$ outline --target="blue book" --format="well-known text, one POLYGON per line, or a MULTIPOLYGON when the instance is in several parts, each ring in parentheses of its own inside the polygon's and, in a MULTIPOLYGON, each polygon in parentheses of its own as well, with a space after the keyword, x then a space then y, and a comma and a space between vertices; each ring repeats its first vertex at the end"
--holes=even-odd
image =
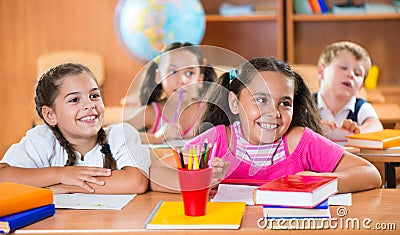
POLYGON ((321 12, 322 13, 326 13, 328 12, 328 8, 325 2, 325 0, 318 0, 319 6, 320 4, 321 12))
POLYGON ((312 208, 291 207, 279 206, 273 206, 263 205, 263 213, 265 218, 276 218, 274 219, 280 218, 284 219, 305 218, 330 218, 330 212, 328 203, 328 199, 327 199, 316 206, 312 208))
POLYGON ((2 217, 0 217, 0 234, 3 233, 10 233, 15 231, 15 230, 23 227, 38 221, 51 216, 55 214, 55 205, 53 204, 48 204, 50 205, 43 206, 28 210, 16 213, 2 217))

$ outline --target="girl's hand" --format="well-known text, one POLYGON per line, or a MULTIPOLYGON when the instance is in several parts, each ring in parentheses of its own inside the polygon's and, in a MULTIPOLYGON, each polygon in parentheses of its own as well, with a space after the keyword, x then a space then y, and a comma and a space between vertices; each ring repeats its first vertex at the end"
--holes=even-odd
POLYGON ((62 184, 58 184, 54 185, 46 187, 48 189, 52 190, 54 194, 65 194, 81 192, 86 193, 88 192, 77 186, 74 186, 62 184))
POLYGON ((162 138, 165 140, 163 141, 172 140, 181 139, 180 131, 181 127, 178 123, 167 123, 159 130, 155 133, 155 136, 158 138, 162 138))
POLYGON ((361 131, 361 129, 356 122, 355 122, 350 119, 346 119, 342 121, 341 128, 345 130, 346 130, 355 134, 359 134, 361 131))
POLYGON ((111 176, 111 170, 109 169, 97 167, 75 166, 67 166, 60 169, 60 177, 59 181, 61 184, 78 186, 90 192, 94 192, 94 189, 87 183, 91 183, 99 185, 104 185, 105 183, 104 181, 97 178, 96 177, 100 176, 104 177, 111 176))
POLYGON ((224 179, 225 177, 226 172, 230 165, 230 162, 229 162, 217 157, 215 157, 213 163, 212 162, 213 171, 212 182, 212 186, 216 185, 220 181, 224 179))
POLYGON ((294 175, 298 175, 313 176, 332 176, 332 173, 328 172, 321 172, 305 171, 300 171, 302 172, 298 172, 294 175))
POLYGON ((297 172, 296 175, 300 175, 313 176, 315 176, 321 174, 316 172, 310 171, 300 171, 302 172, 297 172))

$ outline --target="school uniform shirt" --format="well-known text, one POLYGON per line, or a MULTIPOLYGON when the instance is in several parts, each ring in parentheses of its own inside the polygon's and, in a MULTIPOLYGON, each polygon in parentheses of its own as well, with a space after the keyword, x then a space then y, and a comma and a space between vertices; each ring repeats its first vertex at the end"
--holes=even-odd
MULTIPOLYGON (((26 168, 40 168, 57 166, 61 167, 66 165, 68 157, 66 150, 61 146, 51 130, 47 125, 40 125, 33 128, 27 132, 26 136, 22 138, 20 142, 12 145, 7 151, 3 158, 0 162, 9 164, 11 166, 26 168)), ((130 124, 124 123, 110 126, 105 129, 112 154, 117 164, 117 169, 119 170, 126 166, 136 167, 143 171, 148 177, 149 173, 149 168, 151 164, 149 149, 141 144, 138 132, 130 124)), ((77 152, 76 166, 88 166, 103 167, 103 161, 104 155, 100 151, 101 147, 98 143, 93 149, 86 153, 83 160, 81 160, 81 155, 77 152)))
MULTIPOLYGON (((336 116, 333 115, 331 111, 327 106, 319 92, 317 95, 317 100, 318 108, 320 111, 321 116, 323 120, 332 121, 336 122, 339 126, 347 117, 350 111, 354 112, 355 108, 356 98, 352 97, 346 105, 338 112, 336 116)), ((366 101, 360 108, 358 114, 357 119, 357 123, 360 127, 364 121, 368 118, 372 117, 378 119, 378 116, 375 110, 371 104, 366 101)), ((345 136, 354 134, 350 132, 340 128, 336 128, 334 131, 329 128, 325 127, 325 131, 328 138, 335 142, 346 142, 347 140, 345 136)))
POLYGON ((213 146, 217 142, 215 156, 231 163, 226 174, 227 179, 271 180, 286 175, 295 174, 301 171, 328 172, 332 172, 335 168, 344 153, 344 149, 340 146, 320 135, 305 127, 303 134, 298 144, 292 153, 289 153, 286 134, 282 138, 282 142, 284 149, 284 156, 278 155, 280 160, 265 161, 264 166, 254 162, 250 159, 243 157, 243 154, 238 154, 238 145, 236 136, 240 133, 236 132, 234 125, 227 127, 223 125, 218 125, 197 136, 187 143, 186 150, 191 145, 198 145, 203 146, 206 141, 213 146), (232 140, 231 147, 228 146, 228 140, 226 132, 226 128, 230 128, 232 135, 232 140))

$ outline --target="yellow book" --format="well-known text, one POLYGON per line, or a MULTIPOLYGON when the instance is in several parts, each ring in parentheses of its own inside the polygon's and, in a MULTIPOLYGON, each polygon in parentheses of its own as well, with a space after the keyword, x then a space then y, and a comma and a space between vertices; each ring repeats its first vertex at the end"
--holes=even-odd
POLYGON ((246 203, 244 202, 208 202, 206 215, 202 216, 186 216, 184 213, 183 202, 160 201, 151 214, 146 222, 145 227, 147 229, 239 229, 246 203))
POLYGON ((348 139, 346 146, 349 146, 358 148, 381 149, 385 149, 393 147, 397 147, 400 146, 400 130, 392 129, 384 129, 384 130, 376 132, 365 133, 346 136, 348 139))

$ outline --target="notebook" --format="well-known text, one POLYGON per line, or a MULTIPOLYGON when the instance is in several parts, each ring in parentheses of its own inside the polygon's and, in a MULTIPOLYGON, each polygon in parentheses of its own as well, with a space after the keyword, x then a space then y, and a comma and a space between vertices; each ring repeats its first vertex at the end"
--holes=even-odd
POLYGON ((155 208, 145 223, 145 229, 238 229, 240 226, 246 204, 243 202, 208 202, 206 215, 202 216, 186 216, 184 213, 183 202, 160 201, 155 208))

